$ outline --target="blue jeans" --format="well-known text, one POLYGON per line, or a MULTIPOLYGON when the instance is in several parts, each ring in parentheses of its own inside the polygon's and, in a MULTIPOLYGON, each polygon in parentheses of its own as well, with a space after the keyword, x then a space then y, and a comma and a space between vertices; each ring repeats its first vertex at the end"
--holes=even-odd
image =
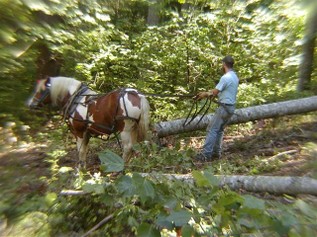
POLYGON ((218 155, 222 154, 221 153, 223 136, 224 132, 224 129, 228 123, 233 114, 235 109, 235 105, 220 105, 216 111, 207 129, 208 132, 206 138, 202 153, 205 157, 211 158, 213 154, 218 155))

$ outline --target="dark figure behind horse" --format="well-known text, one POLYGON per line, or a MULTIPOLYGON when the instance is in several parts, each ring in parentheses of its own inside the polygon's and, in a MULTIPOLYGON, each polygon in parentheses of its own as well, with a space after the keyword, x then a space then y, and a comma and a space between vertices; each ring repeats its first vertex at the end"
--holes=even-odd
POLYGON ((129 88, 125 89, 119 89, 103 95, 99 95, 95 92, 79 81, 72 78, 62 77, 51 77, 46 79, 38 81, 35 90, 34 94, 28 103, 30 108, 38 108, 50 104, 61 111, 71 131, 76 138, 80 164, 85 166, 89 140, 92 136, 105 135, 109 135, 115 133, 120 133, 123 149, 123 157, 125 160, 129 159, 134 144, 146 139, 150 120, 149 112, 150 108, 146 97, 134 89, 129 88))

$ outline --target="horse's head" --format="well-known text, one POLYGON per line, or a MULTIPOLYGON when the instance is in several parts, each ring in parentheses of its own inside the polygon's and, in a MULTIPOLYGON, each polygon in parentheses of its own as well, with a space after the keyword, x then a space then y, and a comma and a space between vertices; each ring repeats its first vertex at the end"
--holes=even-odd
POLYGON ((38 80, 36 85, 34 94, 33 95, 29 100, 27 104, 31 109, 35 109, 51 103, 50 93, 51 85, 50 78, 42 80, 38 80))

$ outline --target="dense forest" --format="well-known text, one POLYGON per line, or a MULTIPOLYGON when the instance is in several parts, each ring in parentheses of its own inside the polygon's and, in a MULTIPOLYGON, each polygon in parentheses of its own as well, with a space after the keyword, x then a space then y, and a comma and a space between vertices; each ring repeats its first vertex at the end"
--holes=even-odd
MULTIPOLYGON (((91 145, 90 159, 94 160, 90 170, 78 170, 74 161, 76 157, 73 139, 59 115, 51 110, 31 111, 25 104, 32 93, 37 80, 55 76, 64 76, 76 78, 99 93, 106 93, 118 88, 133 87, 146 94, 154 94, 163 96, 149 96, 152 124, 187 117, 193 102, 190 98, 182 99, 176 96, 191 95, 213 88, 221 77, 221 60, 226 54, 235 57, 235 69, 240 79, 237 109, 317 95, 317 50, 315 44, 317 33, 317 5, 315 1, 277 0, 118 0, 1 0, 0 5, 0 79, 0 134, 1 142, 0 169, 3 179, 0 184, 5 191, 0 196, 0 232, 7 236, 239 236, 246 234, 253 236, 317 236, 316 218, 317 208, 315 195, 306 199, 289 195, 254 194, 242 190, 234 191, 226 187, 220 188, 215 174, 267 174, 277 169, 278 163, 275 156, 283 144, 294 151, 296 132, 296 151, 309 160, 304 164, 313 168, 307 176, 316 178, 316 112, 300 116, 263 120, 239 126, 233 126, 228 129, 229 158, 212 166, 195 167, 191 160, 195 147, 199 145, 205 133, 199 131, 162 139, 163 148, 154 142, 150 145, 140 144, 134 148, 138 154, 129 164, 123 164, 120 158, 120 150, 114 138, 107 142, 110 150, 105 150, 104 141, 94 140, 91 145), (140 173, 153 173, 191 174, 196 184, 165 178, 144 177, 140 173), (272 156, 269 163, 256 153, 249 157, 250 150, 256 150, 259 143, 274 146, 266 149, 272 156), (80 195, 61 193, 63 189, 80 190, 80 195), (176 95, 169 98, 163 95, 176 95)), ((211 105, 210 112, 217 106, 211 105)))

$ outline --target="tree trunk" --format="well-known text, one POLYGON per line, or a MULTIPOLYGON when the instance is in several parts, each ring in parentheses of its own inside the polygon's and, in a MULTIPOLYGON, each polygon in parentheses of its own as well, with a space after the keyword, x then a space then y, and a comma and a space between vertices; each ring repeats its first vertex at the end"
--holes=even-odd
POLYGON ((54 77, 55 76, 59 76, 60 71, 62 64, 62 60, 51 52, 47 45, 43 43, 39 43, 38 47, 39 55, 36 62, 37 66, 37 72, 36 79, 43 79, 50 76, 54 77))
MULTIPOLYGON (((218 186, 223 187, 227 186, 232 190, 243 190, 251 192, 268 192, 274 194, 288 194, 292 195, 303 194, 317 195, 317 180, 307 177, 274 176, 256 176, 230 175, 226 176, 222 175, 214 175, 218 180, 218 186)), ((158 180, 162 180, 162 178, 166 178, 170 180, 176 179, 185 182, 190 183, 194 183, 194 180, 191 174, 159 174, 141 173, 141 176, 146 177, 152 177, 158 180)), ((60 192, 60 195, 65 196, 72 196, 85 195, 89 193, 79 190, 64 190, 60 192)))
POLYGON ((314 54, 315 44, 317 33, 317 4, 315 4, 315 10, 312 10, 311 13, 310 17, 308 17, 306 27, 306 32, 307 32, 304 38, 303 51, 302 56, 302 60, 299 68, 299 72, 298 91, 309 90, 310 88, 311 77, 313 70, 313 66, 314 54))
MULTIPOLYGON (((317 180, 307 177, 301 177, 279 176, 254 176, 232 175, 215 175, 219 181, 219 187, 227 186, 233 190, 243 190, 253 192, 267 192, 275 194, 289 194, 293 195, 300 194, 306 194, 317 195, 317 180)), ((191 174, 155 174, 143 173, 142 176, 145 177, 153 177, 159 180, 161 176, 172 180, 175 179, 180 180, 185 182, 194 183, 194 180, 191 174)))
POLYGON ((150 4, 148 9, 147 24, 151 26, 154 26, 159 24, 160 17, 159 17, 158 0, 150 0, 149 2, 150 4))
MULTIPOLYGON (((260 119, 263 119, 281 116, 295 114, 305 113, 317 110, 317 96, 312 96, 314 97, 309 97, 300 99, 268 104, 250 107, 239 109, 236 110, 229 123, 230 124, 234 124, 243 123, 260 119)), ((163 137, 176 134, 198 130, 205 129, 211 121, 213 114, 208 114, 203 118, 199 124, 197 124, 201 117, 201 116, 196 117, 189 125, 183 126, 185 119, 179 119, 170 121, 162 122, 155 124, 155 129, 159 137, 163 137)))

